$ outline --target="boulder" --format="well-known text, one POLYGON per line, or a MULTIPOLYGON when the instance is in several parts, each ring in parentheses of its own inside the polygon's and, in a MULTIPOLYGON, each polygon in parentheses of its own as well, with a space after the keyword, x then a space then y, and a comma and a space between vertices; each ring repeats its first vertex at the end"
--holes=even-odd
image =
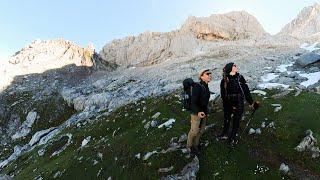
POLYGON ((303 67, 304 67, 319 61, 320 59, 320 55, 318 53, 312 52, 308 52, 310 53, 307 53, 303 55, 299 58, 296 61, 297 64, 303 67))

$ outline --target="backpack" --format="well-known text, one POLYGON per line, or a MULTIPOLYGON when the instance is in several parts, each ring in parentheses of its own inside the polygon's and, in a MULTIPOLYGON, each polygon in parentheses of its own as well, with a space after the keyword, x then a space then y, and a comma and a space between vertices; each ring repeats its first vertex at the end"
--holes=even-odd
POLYGON ((186 111, 191 111, 191 102, 192 90, 195 85, 196 84, 200 84, 202 88, 203 92, 205 88, 205 87, 198 82, 194 82, 192 78, 188 78, 184 80, 183 81, 183 92, 181 94, 181 100, 183 105, 183 109, 188 110, 186 111))

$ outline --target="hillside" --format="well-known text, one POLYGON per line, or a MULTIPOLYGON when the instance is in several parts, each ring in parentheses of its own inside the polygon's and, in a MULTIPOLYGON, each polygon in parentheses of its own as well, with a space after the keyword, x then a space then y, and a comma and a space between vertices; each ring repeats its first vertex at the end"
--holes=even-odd
MULTIPOLYGON (((228 146, 226 142, 217 141, 215 137, 221 130, 222 116, 221 105, 217 103, 212 104, 214 110, 209 119, 209 128, 202 140, 203 149, 198 163, 185 153, 185 135, 188 131, 188 113, 181 111, 182 108, 176 93, 158 97, 140 100, 139 102, 127 105, 108 115, 102 112, 97 116, 88 117, 62 130, 46 144, 39 143, 33 150, 24 154, 11 164, 6 167, 3 172, 7 174, 15 174, 15 179, 37 179, 41 177, 45 179, 58 177, 64 179, 75 177, 82 179, 105 179, 109 177, 117 179, 126 179, 130 178, 137 179, 156 179, 170 175, 179 174, 185 165, 191 162, 196 162, 196 166, 191 170, 198 174, 198 178, 202 179, 215 178, 222 179, 236 177, 250 179, 266 179, 295 178, 299 179, 304 178, 318 179, 320 177, 319 158, 312 158, 309 152, 298 152, 294 149, 304 136, 305 131, 311 127, 315 137, 319 138, 319 133, 320 124, 315 119, 319 118, 320 114, 319 108, 320 96, 316 94, 304 92, 295 97, 293 92, 286 96, 279 99, 271 98, 276 91, 268 91, 266 96, 256 97, 262 102, 263 106, 253 117, 246 132, 242 134, 239 146, 233 149, 228 146), (280 163, 286 163, 290 168, 290 174, 279 173, 280 163), (261 134, 249 135, 247 131, 251 128, 261 128, 261 134), (159 129, 159 125, 173 118, 174 124, 159 129), (278 112, 274 112, 273 103, 281 104, 284 108, 278 112), (154 116, 159 111, 158 117, 154 116), (264 128, 261 124, 267 124, 264 128), (302 109, 305 113, 301 114, 302 109)), ((241 125, 241 132, 251 116, 247 110, 245 118, 241 125)), ((2 150, 2 154, 7 152, 2 150)), ((188 175, 192 177, 192 173, 188 175)))

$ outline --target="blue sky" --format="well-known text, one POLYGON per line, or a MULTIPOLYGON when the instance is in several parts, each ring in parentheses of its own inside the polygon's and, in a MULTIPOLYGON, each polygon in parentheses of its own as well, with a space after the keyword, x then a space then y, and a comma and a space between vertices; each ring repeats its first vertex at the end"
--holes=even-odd
POLYGON ((0 57, 11 55, 35 39, 48 39, 63 38, 84 46, 92 42, 98 52, 107 43, 114 39, 118 39, 130 35, 137 35, 147 30, 151 31, 164 32, 170 31, 179 28, 188 16, 209 16, 210 14, 221 13, 237 10, 244 10, 255 16, 262 25, 266 31, 272 34, 278 33, 284 25, 296 17, 296 16, 303 7, 313 5, 318 0, 301 0, 297 1, 289 0, 280 0, 276 1, 268 0, 164 0, 138 0, 134 1, 130 0, 105 1, 99 0, 79 0, 75 1, 69 0, 30 0, 26 1, 16 0, 0 0, 0 57))

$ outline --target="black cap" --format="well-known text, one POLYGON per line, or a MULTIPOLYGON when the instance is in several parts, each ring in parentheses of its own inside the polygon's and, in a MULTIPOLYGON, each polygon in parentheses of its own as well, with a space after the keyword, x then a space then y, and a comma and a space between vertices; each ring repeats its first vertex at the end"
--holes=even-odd
POLYGON ((230 72, 232 71, 232 68, 234 64, 235 63, 231 62, 225 65, 225 71, 227 75, 231 73, 230 72))

